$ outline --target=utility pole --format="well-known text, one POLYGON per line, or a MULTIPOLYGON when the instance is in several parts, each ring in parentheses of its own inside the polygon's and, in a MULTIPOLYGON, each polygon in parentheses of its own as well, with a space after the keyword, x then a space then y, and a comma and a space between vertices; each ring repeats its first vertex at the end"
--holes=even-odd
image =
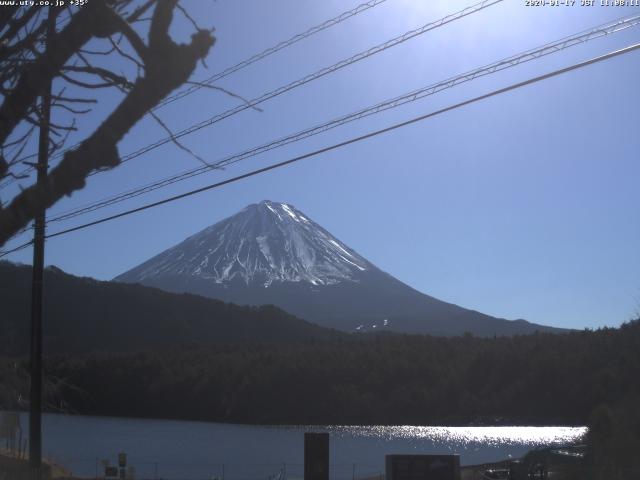
MULTIPOLYGON (((43 379, 42 344, 43 282, 45 234, 45 217, 46 207, 42 208, 35 216, 34 223, 34 236, 32 282, 31 335, 30 362, 30 374, 31 378, 30 389, 29 440, 29 462, 33 480, 42 480, 42 401, 43 379)), ((38 161, 36 166, 38 187, 43 187, 47 180, 49 141, 49 130, 51 103, 51 96, 53 72, 48 72, 51 74, 41 97, 41 114, 39 130, 39 140, 38 161)), ((55 16, 53 12, 53 7, 49 7, 47 25, 45 57, 49 54, 50 39, 55 33, 55 16)))

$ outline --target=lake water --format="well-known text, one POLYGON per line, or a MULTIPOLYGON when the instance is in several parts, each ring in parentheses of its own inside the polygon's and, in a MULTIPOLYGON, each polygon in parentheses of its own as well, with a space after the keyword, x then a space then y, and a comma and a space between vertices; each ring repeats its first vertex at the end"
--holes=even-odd
MULTIPOLYGON (((337 426, 304 427, 256 426, 199 422, 133 419, 46 414, 43 418, 43 448, 45 456, 51 457, 77 475, 91 477, 104 470, 103 461, 116 465, 118 452, 127 452, 129 465, 135 467, 137 479, 203 479, 222 478, 226 480, 267 479, 285 469, 288 479, 302 478, 303 460, 303 435, 305 431, 325 431, 330 433, 331 479, 344 479, 372 477, 383 473, 385 453, 419 453, 460 454, 462 464, 473 464, 519 457, 535 446, 562 444, 578 440, 586 432, 586 428, 568 427, 424 427, 402 426, 345 427, 337 426)), ((21 420, 24 431, 28 431, 28 416, 23 414, 21 420)))

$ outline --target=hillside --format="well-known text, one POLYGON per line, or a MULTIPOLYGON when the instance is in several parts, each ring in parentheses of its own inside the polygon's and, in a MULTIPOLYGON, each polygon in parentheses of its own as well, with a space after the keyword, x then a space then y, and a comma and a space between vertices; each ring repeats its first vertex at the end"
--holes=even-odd
MULTIPOLYGON (((463 424, 548 425, 587 425, 594 410, 604 405, 636 404, 640 396, 640 320, 616 329, 574 332, 563 335, 544 334, 486 339, 469 335, 452 338, 398 335, 354 335, 345 340, 274 345, 245 345, 171 349, 133 353, 104 353, 49 356, 45 369, 52 379, 65 379, 55 389, 58 405, 66 405, 68 410, 88 414, 274 424, 341 424, 450 425, 463 424)), ((26 383, 18 374, 28 364, 0 360, 0 377, 6 386, 5 405, 24 395, 26 383)))
MULTIPOLYGON (((143 286, 100 281, 72 276, 54 267, 45 270, 44 319, 44 353, 65 352, 69 353, 99 350, 126 351, 185 345, 205 345, 221 343, 266 342, 284 342, 334 339, 343 335, 300 320, 273 306, 243 307, 189 294, 175 294, 143 286)), ((0 318, 0 355, 22 355, 28 351, 31 268, 0 261, 0 304, 3 312, 0 318)))
MULTIPOLYGON (((299 317, 322 326, 334 328, 347 332, 388 330, 396 332, 452 336, 468 332, 482 336, 523 334, 537 331, 558 332, 563 330, 520 320, 512 321, 492 316, 443 301, 418 291, 380 269, 292 205, 265 200, 248 206, 240 212, 209 227, 124 273, 116 277, 116 281, 142 284, 180 293, 187 292, 241 304, 257 305, 274 304, 299 317)), ((400 258, 404 252, 393 252, 400 258)))

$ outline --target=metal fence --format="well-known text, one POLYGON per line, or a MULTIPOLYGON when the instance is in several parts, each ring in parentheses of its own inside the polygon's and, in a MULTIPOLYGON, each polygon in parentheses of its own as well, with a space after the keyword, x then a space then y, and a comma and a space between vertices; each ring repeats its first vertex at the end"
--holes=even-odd
MULTIPOLYGON (((285 462, 263 463, 222 463, 172 462, 131 457, 127 459, 127 465, 125 469, 125 478, 133 480, 252 480, 256 479, 269 480, 302 480, 304 476, 304 465, 300 463, 285 462)), ((98 458, 91 459, 57 458, 56 463, 65 470, 81 479, 96 479, 101 480, 113 478, 104 476, 108 467, 114 467, 120 470, 117 460, 106 461, 98 458)), ((330 464, 329 476, 333 480, 382 480, 384 476, 384 467, 380 465, 353 464, 330 464)))
MULTIPOLYGON (((300 463, 279 462, 267 463, 201 463, 185 461, 176 462, 132 457, 127 459, 127 465, 124 469, 125 479, 134 480, 302 480, 304 476, 304 465, 300 463)), ((546 470, 522 472, 510 475, 495 470, 491 471, 485 466, 463 466, 460 480, 640 480, 640 467, 625 467, 594 468, 579 466, 568 468, 550 468, 546 470)), ((58 480, 100 480, 120 478, 120 469, 117 459, 102 459, 58 458, 55 462, 49 461, 53 472, 58 472, 55 476, 58 480), (107 467, 117 468, 117 477, 105 475, 107 467)), ((351 464, 330 464, 329 479, 334 480, 385 480, 383 465, 351 464)), ((15 478, 8 472, 3 477, 3 468, 0 464, 0 480, 9 480, 15 478)))

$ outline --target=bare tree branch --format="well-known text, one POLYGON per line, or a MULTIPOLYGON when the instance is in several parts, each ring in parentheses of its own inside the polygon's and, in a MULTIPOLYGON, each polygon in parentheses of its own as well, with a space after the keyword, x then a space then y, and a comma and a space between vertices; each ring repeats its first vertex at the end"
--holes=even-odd
POLYGON ((110 43, 111 43, 113 48, 119 55, 135 64, 138 69, 138 76, 140 76, 140 71, 144 69, 144 64, 130 55, 123 51, 117 43, 111 38, 109 38, 110 43))
POLYGON ((90 103, 94 104, 98 103, 97 100, 93 99, 89 99, 76 97, 67 97, 59 95, 52 95, 52 99, 71 103, 90 103))
POLYGON ((41 95, 48 79, 56 75, 78 48, 88 42, 95 34, 96 29, 100 34, 106 33, 105 18, 115 15, 112 10, 105 5, 104 0, 96 0, 89 3, 75 14, 66 28, 61 32, 51 38, 46 53, 39 58, 35 63, 26 68, 11 94, 5 98, 0 108, 0 144, 4 143, 9 135, 24 118, 36 98, 41 95))
POLYGON ((123 76, 118 75, 104 68, 89 65, 84 67, 78 66, 66 66, 61 70, 66 71, 70 71, 91 74, 99 76, 108 81, 110 86, 118 85, 127 88, 132 88, 134 84, 123 76))
POLYGON ((219 91, 224 93, 232 97, 240 100, 248 106, 254 110, 259 112, 263 112, 263 109, 260 108, 253 104, 248 100, 241 96, 222 87, 216 85, 208 84, 200 82, 189 81, 185 84, 190 84, 219 91))
MULTIPOLYGON (((168 34, 177 0, 158 0, 149 30, 148 45, 131 45, 137 50, 143 48, 144 76, 138 78, 129 92, 121 102, 96 130, 75 149, 67 151, 60 162, 47 176, 46 182, 28 187, 14 198, 7 207, 0 211, 0 246, 13 235, 28 224, 42 207, 48 208, 62 198, 85 186, 86 178, 92 171, 112 168, 120 164, 117 144, 143 116, 155 107, 165 97, 188 80, 199 61, 207 55, 215 40, 210 31, 200 30, 193 34, 189 44, 176 44, 168 34)), ((43 57, 50 58, 47 65, 39 65, 35 70, 48 75, 57 74, 73 54, 92 36, 100 36, 110 29, 123 32, 130 43, 134 38, 141 39, 136 32, 132 37, 129 25, 114 11, 106 7, 103 2, 97 0, 88 4, 97 10, 82 8, 66 29, 56 37, 61 37, 66 32, 65 39, 85 39, 64 44, 57 38, 55 45, 63 52, 55 52, 50 48, 43 57), (101 17, 101 26, 96 26, 93 15, 99 10, 101 17), (83 28, 79 27, 77 16, 85 14, 83 28), (97 34, 91 27, 98 30, 97 34)), ((36 96, 35 89, 24 97, 12 99, 12 110, 8 110, 6 100, 0 108, 0 120, 6 117, 10 120, 16 117, 16 112, 24 113, 33 102, 32 97, 36 96)), ((5 127, 3 121, 0 130, 0 144, 13 128, 5 127)), ((42 82, 32 77, 34 68, 30 68, 30 77, 41 90, 42 82)))
POLYGON ((198 155, 189 148, 180 142, 175 136, 173 132, 165 123, 159 116, 152 111, 150 111, 151 116, 155 119, 158 124, 169 134, 171 140, 176 146, 190 155, 202 163, 206 166, 211 166, 211 164, 198 155))
POLYGON ((131 15, 126 18, 127 22, 132 23, 138 20, 143 14, 147 12, 152 5, 156 3, 157 0, 148 0, 144 4, 134 11, 131 15))

